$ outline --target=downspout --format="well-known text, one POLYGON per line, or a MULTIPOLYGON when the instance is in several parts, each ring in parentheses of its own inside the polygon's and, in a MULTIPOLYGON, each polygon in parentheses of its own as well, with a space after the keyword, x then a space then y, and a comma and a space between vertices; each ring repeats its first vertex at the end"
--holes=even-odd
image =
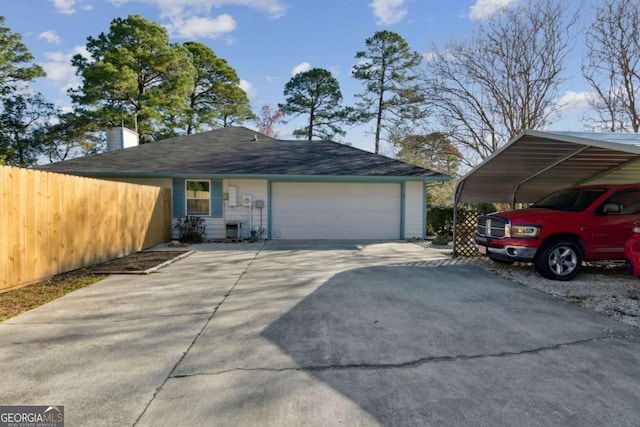
POLYGON ((405 230, 406 226, 406 182, 402 180, 401 185, 401 201, 400 208, 401 212, 400 213, 400 240, 405 240, 406 236, 405 230))
MULTIPOLYGON (((272 181, 268 179, 267 194, 267 233, 266 240, 272 240, 272 185, 272 181)), ((262 216, 261 219, 262 221, 262 216)))
POLYGON ((422 236, 421 236, 423 240, 427 237, 427 211, 428 207, 427 204, 428 200, 427 187, 427 183, 425 180, 422 184, 423 188, 422 195, 423 199, 422 200, 422 210, 423 208, 422 217, 422 236))

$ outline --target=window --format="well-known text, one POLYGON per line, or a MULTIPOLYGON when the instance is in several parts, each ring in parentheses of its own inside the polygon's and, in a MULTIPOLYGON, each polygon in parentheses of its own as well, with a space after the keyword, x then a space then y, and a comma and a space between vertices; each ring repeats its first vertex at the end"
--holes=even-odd
POLYGON ((606 191, 606 189, 594 188, 570 188, 557 191, 547 196, 533 204, 531 207, 538 208, 544 208, 565 211, 571 211, 578 212, 583 210, 590 206, 594 201, 606 191))
POLYGON ((210 216, 210 180, 186 180, 186 215, 189 216, 193 215, 196 216, 210 216))
MULTIPOLYGON (((620 205, 620 212, 616 213, 618 215, 640 215, 640 190, 628 189, 619 192, 610 197, 605 203, 606 204, 612 203, 620 205)), ((604 203, 599 210, 601 213, 604 206, 604 203)))

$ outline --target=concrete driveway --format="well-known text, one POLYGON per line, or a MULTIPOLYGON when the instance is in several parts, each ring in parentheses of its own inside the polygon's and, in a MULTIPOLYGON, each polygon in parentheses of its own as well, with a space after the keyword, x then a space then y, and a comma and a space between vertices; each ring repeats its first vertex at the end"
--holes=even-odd
POLYGON ((506 426, 631 426, 640 424, 640 342, 637 330, 473 267, 447 260, 436 252, 408 243, 297 243, 269 242, 265 244, 198 245, 196 253, 149 276, 114 276, 0 324, 0 404, 65 405, 66 425, 143 426, 376 426, 439 426, 443 425, 506 426))

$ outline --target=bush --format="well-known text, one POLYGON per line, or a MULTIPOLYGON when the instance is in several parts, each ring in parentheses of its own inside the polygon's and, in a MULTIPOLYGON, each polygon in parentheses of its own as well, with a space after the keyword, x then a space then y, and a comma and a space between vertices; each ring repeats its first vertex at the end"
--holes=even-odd
POLYGON ((443 237, 444 236, 452 236, 453 216, 453 207, 447 206, 434 206, 429 209, 427 216, 429 233, 443 237))
MULTIPOLYGON (((430 235, 436 235, 441 239, 447 238, 451 239, 453 235, 453 206, 433 206, 428 209, 427 216, 427 233, 430 235)), ((467 212, 474 212, 479 215, 480 215, 492 212, 496 210, 494 204, 485 203, 481 204, 467 204, 458 207, 458 211, 462 216, 467 212)))
POLYGON ((178 219, 175 227, 179 234, 178 239, 183 243, 199 243, 203 242, 206 228, 204 220, 202 217, 188 216, 187 217, 178 219))

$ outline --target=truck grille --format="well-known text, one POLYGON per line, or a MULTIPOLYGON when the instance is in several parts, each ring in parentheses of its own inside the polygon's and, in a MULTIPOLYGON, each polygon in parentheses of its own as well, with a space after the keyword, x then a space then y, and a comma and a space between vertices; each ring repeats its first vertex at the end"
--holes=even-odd
POLYGON ((477 227, 477 233, 479 236, 495 238, 505 238, 505 230, 507 222, 505 219, 497 217, 489 216, 482 216, 478 218, 477 227))

